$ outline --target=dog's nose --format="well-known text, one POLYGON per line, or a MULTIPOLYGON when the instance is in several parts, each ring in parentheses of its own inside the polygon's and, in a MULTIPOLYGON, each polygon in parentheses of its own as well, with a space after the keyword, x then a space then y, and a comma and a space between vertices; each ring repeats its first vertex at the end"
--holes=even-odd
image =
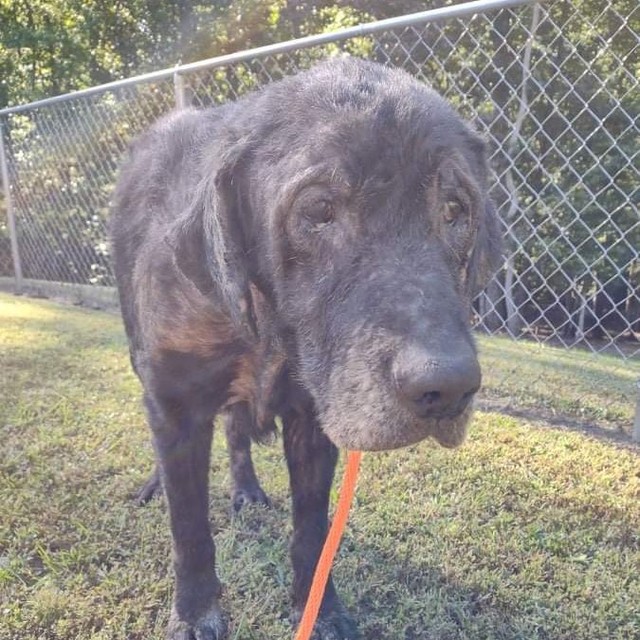
POLYGON ((423 418, 453 417, 460 414, 468 405, 479 388, 481 381, 481 372, 477 358, 470 348, 468 352, 436 357, 421 348, 411 347, 403 350, 396 357, 393 364, 392 371, 397 393, 402 403, 417 416, 423 418))

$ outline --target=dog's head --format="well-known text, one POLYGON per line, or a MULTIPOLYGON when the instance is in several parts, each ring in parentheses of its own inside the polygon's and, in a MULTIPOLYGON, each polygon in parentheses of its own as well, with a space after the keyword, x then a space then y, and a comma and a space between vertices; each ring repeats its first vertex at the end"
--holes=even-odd
POLYGON ((211 286, 236 322, 252 331, 250 282, 264 292, 286 345, 291 367, 314 398, 322 428, 337 445, 363 450, 394 448, 431 436, 447 447, 463 441, 474 395, 482 379, 469 323, 470 302, 488 278, 499 255, 499 234, 495 211, 487 195, 487 167, 484 144, 443 99, 406 73, 359 60, 339 58, 273 85, 237 104, 224 128, 223 139, 208 151, 210 167, 197 198, 199 210, 184 234, 190 244, 183 270, 202 287, 211 286))

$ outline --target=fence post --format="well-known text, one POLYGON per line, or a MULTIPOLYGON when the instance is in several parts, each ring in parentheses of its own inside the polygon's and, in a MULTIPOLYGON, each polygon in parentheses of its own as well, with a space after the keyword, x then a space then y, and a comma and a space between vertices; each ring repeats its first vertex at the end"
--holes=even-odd
POLYGON ((175 105, 177 109, 183 109, 189 105, 184 78, 185 77, 178 72, 175 72, 173 78, 174 76, 174 83, 175 105))
POLYGON ((632 441, 640 443, 640 379, 636 380, 636 385, 637 393, 634 426, 632 434, 632 441))
POLYGON ((4 121, 0 117, 0 169, 6 209, 8 226, 9 230, 15 281, 16 292, 20 293, 22 289, 22 268, 19 250, 10 184, 7 157, 4 142, 4 121))

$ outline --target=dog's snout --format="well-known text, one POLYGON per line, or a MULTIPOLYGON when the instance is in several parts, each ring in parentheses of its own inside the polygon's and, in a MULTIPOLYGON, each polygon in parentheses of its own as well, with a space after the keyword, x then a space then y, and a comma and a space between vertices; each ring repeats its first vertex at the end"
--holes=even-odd
POLYGON ((474 353, 460 355, 436 357, 420 348, 409 348, 400 352, 394 360, 392 371, 397 393, 402 403, 418 417, 453 417, 461 413, 468 405, 480 386, 481 378, 480 366, 474 353))

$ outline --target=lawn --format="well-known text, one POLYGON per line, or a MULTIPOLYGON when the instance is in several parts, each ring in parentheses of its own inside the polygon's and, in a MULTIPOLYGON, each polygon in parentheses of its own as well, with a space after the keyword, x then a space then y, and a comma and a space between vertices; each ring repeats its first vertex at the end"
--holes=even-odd
MULTIPOLYGON (((528 419, 478 411, 467 443, 455 452, 427 443, 396 452, 364 455, 356 501, 335 569, 336 580, 346 602, 359 619, 365 640, 640 639, 640 465, 638 448, 573 430, 552 428, 534 416, 538 404, 550 413, 596 418, 613 431, 630 422, 629 382, 638 372, 622 369, 618 361, 586 357, 570 361, 562 351, 485 338, 481 342, 489 398, 509 399, 511 409, 521 405, 531 413, 528 419)), ((0 366, 2 455, 0 459, 0 639, 154 640, 163 637, 171 596, 170 544, 164 499, 138 508, 131 498, 152 467, 152 454, 140 405, 138 384, 131 372, 118 316, 0 294, 0 366)), ((215 524, 220 573, 225 585, 225 606, 234 620, 230 637, 237 640, 286 640, 293 635, 287 619, 289 575, 287 539, 290 530, 287 480, 279 445, 256 448, 256 465, 274 508, 249 508, 236 517, 231 514, 224 442, 217 434, 212 459, 211 519, 215 524)))

